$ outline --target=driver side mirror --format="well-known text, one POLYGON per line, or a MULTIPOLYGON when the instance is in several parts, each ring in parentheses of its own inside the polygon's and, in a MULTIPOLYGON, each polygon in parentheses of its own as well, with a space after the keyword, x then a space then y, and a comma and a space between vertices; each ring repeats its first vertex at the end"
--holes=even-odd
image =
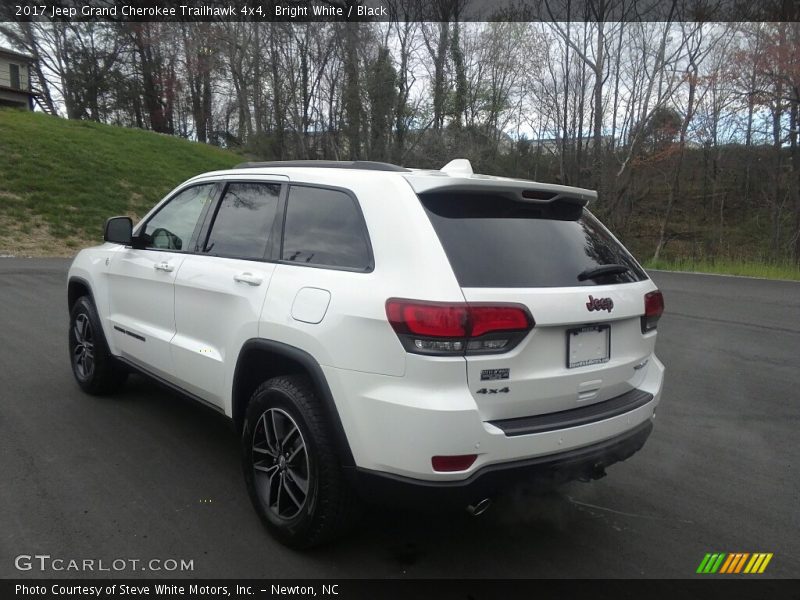
POLYGON ((124 245, 132 245, 132 231, 133 227, 132 218, 125 216, 107 218, 104 229, 103 241, 124 245))

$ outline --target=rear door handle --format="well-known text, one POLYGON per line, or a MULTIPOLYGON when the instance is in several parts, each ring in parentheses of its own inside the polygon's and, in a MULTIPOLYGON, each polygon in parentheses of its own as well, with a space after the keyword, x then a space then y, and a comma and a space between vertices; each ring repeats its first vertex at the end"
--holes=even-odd
POLYGON ((233 278, 236 282, 245 283, 252 286, 259 286, 263 281, 262 277, 255 276, 248 272, 236 274, 233 278))
POLYGON ((154 264, 154 269, 167 272, 172 272, 175 268, 169 264, 165 261, 162 261, 164 262, 154 264))

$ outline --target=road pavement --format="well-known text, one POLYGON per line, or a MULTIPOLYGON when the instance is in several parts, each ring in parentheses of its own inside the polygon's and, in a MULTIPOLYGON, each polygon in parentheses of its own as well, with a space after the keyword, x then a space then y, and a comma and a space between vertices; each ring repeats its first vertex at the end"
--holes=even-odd
POLYGON ((661 272, 651 274, 665 294, 667 311, 659 325, 658 354, 667 367, 667 379, 653 434, 641 453, 609 469, 607 478, 589 484, 575 483, 548 495, 519 494, 501 499, 479 519, 456 513, 434 514, 372 509, 349 538, 335 545, 303 554, 282 548, 264 531, 249 503, 240 472, 237 439, 226 418, 133 376, 120 394, 105 399, 85 396, 73 382, 67 358, 66 260, 9 258, 0 260, 0 577, 110 576, 111 572, 19 571, 13 565, 15 556, 41 554, 68 559, 174 559, 193 560, 193 571, 180 573, 123 570, 119 576, 263 577, 302 578, 396 577, 503 578, 536 577, 691 577, 706 552, 774 552, 765 576, 800 577, 800 283, 661 272))

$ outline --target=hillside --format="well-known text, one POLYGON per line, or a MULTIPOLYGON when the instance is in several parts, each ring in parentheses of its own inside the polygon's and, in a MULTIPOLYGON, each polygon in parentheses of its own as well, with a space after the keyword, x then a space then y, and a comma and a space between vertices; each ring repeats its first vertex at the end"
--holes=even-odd
MULTIPOLYGON (((207 171, 228 168, 245 159, 235 152, 148 131, 52 117, 43 114, 0 109, 0 256, 72 256, 82 247, 100 243, 105 218, 125 213, 137 220, 171 189, 193 175, 207 171)), ((775 220, 774 206, 767 202, 754 204, 742 196, 742 159, 735 148, 720 152, 718 190, 706 182, 703 150, 690 150, 683 183, 688 195, 675 205, 669 245, 660 261, 651 261, 667 191, 649 182, 645 166, 629 192, 640 199, 627 205, 624 219, 611 219, 607 202, 600 201, 592 207, 638 257, 651 267, 725 273, 800 280, 800 267, 775 260, 777 240, 783 249, 792 230, 786 213, 775 220), (719 227, 723 202, 725 207, 724 230, 719 227)), ((538 166, 525 163, 533 158, 523 153, 511 164, 485 164, 479 159, 472 162, 479 171, 557 182, 557 164, 544 158, 538 166)), ((753 181, 769 178, 770 157, 758 155, 753 164, 753 181)), ((655 165, 666 172, 669 165, 655 165)), ((409 161, 419 167, 414 156, 409 161)))
POLYGON ((11 110, 0 110, 0 255, 35 256, 70 256, 83 246, 99 243, 105 218, 114 215, 126 214, 139 218, 170 190, 186 179, 201 172, 230 167, 243 159, 232 152, 206 145, 141 130, 104 125, 85 121, 70 121, 41 114, 11 110))

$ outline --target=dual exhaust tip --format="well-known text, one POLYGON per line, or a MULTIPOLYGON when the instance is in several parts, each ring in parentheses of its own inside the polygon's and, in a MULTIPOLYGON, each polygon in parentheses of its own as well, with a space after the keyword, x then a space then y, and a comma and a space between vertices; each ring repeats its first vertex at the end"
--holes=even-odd
MULTIPOLYGON (((583 482, 588 482, 594 480, 600 479, 606 476, 605 465, 602 463, 597 463, 581 474, 577 479, 583 482)), ((478 517, 487 511, 492 506, 492 499, 487 497, 467 506, 466 510, 468 514, 474 517, 478 517)))
POLYGON ((467 513, 474 517, 477 517, 486 512, 490 507, 493 501, 489 498, 485 498, 475 503, 468 505, 466 508, 467 513))

